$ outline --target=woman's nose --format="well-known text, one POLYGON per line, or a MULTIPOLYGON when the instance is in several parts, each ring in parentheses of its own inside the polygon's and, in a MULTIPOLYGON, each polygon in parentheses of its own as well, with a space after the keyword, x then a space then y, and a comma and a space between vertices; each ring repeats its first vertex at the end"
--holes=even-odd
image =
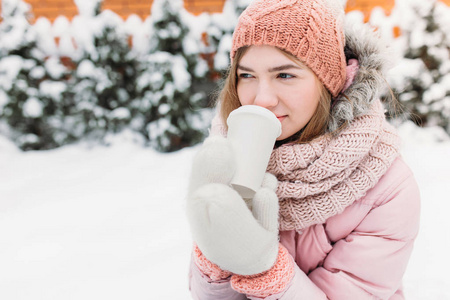
POLYGON ((259 84, 257 92, 255 96, 254 103, 254 105, 257 105, 265 108, 269 108, 274 107, 278 104, 278 100, 276 91, 272 85, 263 82, 259 84))

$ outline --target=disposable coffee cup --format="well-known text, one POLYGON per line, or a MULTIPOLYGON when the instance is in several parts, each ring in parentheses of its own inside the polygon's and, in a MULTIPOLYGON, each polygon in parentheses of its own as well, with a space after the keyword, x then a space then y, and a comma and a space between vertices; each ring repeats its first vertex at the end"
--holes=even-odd
POLYGON ((231 143, 236 158, 237 166, 236 172, 231 182, 232 187, 244 198, 253 198, 254 194, 261 186, 276 139, 281 135, 281 123, 272 112, 262 107, 254 105, 244 105, 231 112, 227 120, 228 128, 227 138, 231 143))

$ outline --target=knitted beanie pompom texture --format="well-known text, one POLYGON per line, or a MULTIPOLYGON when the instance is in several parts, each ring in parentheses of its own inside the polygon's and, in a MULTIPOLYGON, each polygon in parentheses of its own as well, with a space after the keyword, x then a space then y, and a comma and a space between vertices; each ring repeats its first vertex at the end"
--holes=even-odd
POLYGON ((254 0, 241 15, 233 35, 232 49, 230 55, 232 60, 237 50, 243 46, 264 45, 274 46, 290 53, 306 64, 316 75, 335 98, 341 91, 345 81, 346 61, 344 51, 344 40, 342 16, 337 12, 336 5, 330 5, 328 0, 254 0))

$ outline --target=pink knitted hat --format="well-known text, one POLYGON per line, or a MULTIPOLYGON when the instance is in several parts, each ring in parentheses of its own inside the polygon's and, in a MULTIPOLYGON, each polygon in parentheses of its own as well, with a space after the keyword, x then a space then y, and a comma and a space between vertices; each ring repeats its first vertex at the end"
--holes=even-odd
POLYGON ((344 86, 346 75, 346 61, 344 51, 344 38, 341 18, 336 8, 338 6, 329 3, 338 3, 338 0, 254 0, 241 15, 233 35, 232 49, 230 55, 232 60, 238 48, 245 46, 258 45, 266 45, 275 46, 294 55, 307 65, 317 76, 335 98, 344 86))

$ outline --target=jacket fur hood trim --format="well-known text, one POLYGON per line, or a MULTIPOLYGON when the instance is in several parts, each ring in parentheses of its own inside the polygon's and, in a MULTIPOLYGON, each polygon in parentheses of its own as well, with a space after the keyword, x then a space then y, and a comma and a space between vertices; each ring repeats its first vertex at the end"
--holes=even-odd
POLYGON ((357 117, 366 114, 369 110, 374 100, 378 99, 381 93, 387 85, 384 76, 389 61, 388 56, 387 46, 373 29, 368 24, 347 24, 345 30, 346 44, 345 49, 346 59, 357 59, 359 68, 352 84, 342 93, 333 100, 333 105, 331 111, 331 119, 328 126, 328 130, 332 132, 351 122, 357 117))

